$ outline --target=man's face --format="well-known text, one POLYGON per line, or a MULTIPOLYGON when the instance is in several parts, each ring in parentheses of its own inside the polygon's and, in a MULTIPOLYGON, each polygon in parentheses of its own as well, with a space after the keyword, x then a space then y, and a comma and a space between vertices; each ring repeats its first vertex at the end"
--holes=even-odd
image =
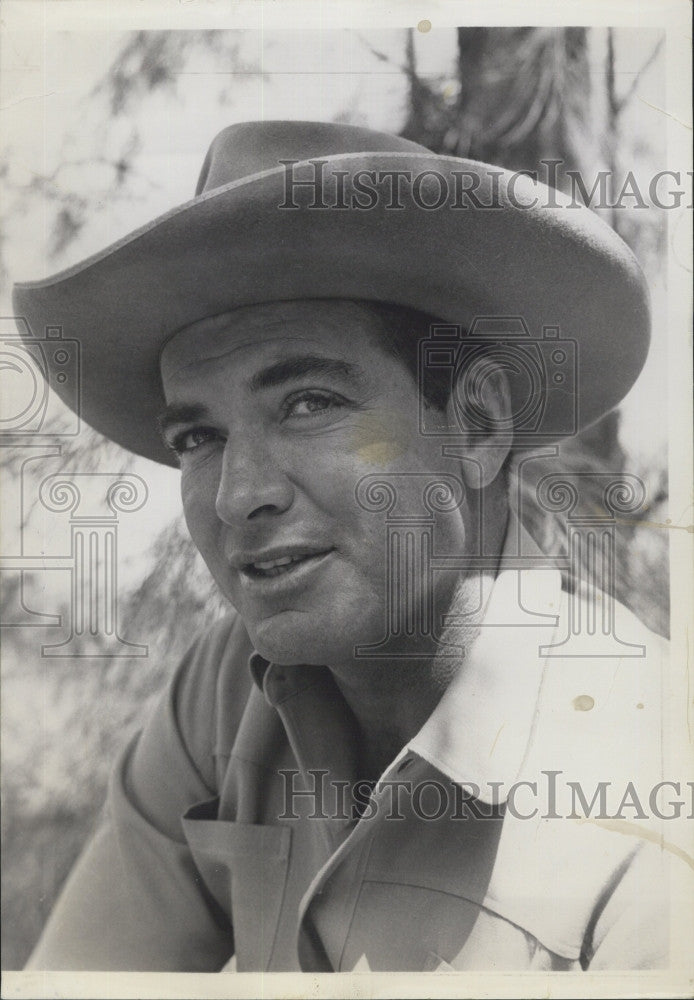
MULTIPOLYGON (((439 442, 418 433, 418 387, 404 365, 379 347, 376 319, 359 304, 335 299, 264 304, 239 310, 220 321, 211 320, 173 338, 162 354, 162 376, 168 406, 164 435, 181 457, 183 506, 190 533, 220 588, 240 613, 256 649, 268 659, 283 663, 309 662, 337 665, 350 660, 357 644, 376 643, 386 635, 387 590, 385 513, 366 510, 356 501, 355 488, 364 475, 404 473, 431 474, 454 471, 441 463, 439 442)), ((464 514, 460 509, 437 515, 435 546, 440 553, 461 553, 465 547, 464 514)), ((422 476, 398 477, 398 511, 415 515, 424 513, 422 476)), ((436 608, 450 597, 448 581, 437 582, 436 608)))

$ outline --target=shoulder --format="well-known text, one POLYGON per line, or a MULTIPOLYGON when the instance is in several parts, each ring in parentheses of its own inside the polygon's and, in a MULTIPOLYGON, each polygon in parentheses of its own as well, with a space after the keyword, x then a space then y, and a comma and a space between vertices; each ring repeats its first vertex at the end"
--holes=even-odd
MULTIPOLYGON (((674 776, 665 772, 665 750, 670 734, 667 724, 669 642, 646 627, 630 610, 600 593, 588 598, 563 592, 559 622, 541 648, 544 658, 543 675, 526 756, 519 775, 536 789, 537 814, 531 817, 509 815, 504 830, 493 891, 518 922, 554 951, 572 958, 600 953, 596 967, 632 967, 633 961, 654 962, 664 946, 655 931, 666 925, 669 902, 663 866, 684 869, 680 851, 674 847, 677 823, 664 820, 674 809, 658 791, 659 783, 674 776), (609 600, 608 634, 589 616, 609 600), (523 897, 523 884, 535 887, 530 897, 523 897), (642 943, 627 949, 629 935, 642 943), (571 642, 572 626, 581 642, 571 642)), ((671 799, 678 799, 684 786, 676 783, 664 790, 671 799)))
POLYGON ((592 719, 594 724, 611 731, 633 723, 644 729, 644 722, 657 728, 662 706, 662 687, 669 654, 669 641, 651 630, 621 603, 599 591, 589 597, 563 592, 558 625, 551 641, 541 650, 545 657, 545 707, 552 712, 563 708, 575 720, 592 719))
POLYGON ((179 843, 182 835, 179 818, 194 804, 214 796, 219 784, 217 738, 222 712, 218 692, 225 685, 232 707, 225 706, 226 719, 240 718, 247 700, 250 680, 247 664, 249 643, 245 630, 236 616, 230 616, 216 623, 197 638, 180 661, 143 728, 126 747, 113 770, 109 790, 109 813, 121 833, 137 828, 145 832, 153 828, 179 843))
MULTIPOLYGON (((632 781, 645 790, 663 778, 663 754, 668 728, 665 716, 667 708, 669 642, 646 627, 639 619, 617 601, 610 602, 609 634, 591 624, 587 602, 579 597, 572 622, 569 611, 578 596, 563 593, 560 620, 548 643, 540 648, 545 661, 527 763, 536 772, 554 768, 567 781, 577 782, 588 790, 608 781, 616 793, 632 781)), ((610 598, 596 594, 597 606, 610 598)))
POLYGON ((184 743, 188 747, 192 758, 199 762, 210 784, 214 784, 214 772, 220 749, 220 739, 224 744, 235 736, 253 684, 248 664, 253 648, 240 616, 234 611, 217 622, 197 637, 182 660, 172 680, 168 694, 171 708, 184 743))

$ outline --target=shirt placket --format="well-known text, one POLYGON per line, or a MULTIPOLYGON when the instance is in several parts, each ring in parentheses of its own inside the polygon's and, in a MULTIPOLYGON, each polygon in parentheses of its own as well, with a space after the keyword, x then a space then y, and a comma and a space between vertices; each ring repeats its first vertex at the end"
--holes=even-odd
MULTIPOLYGON (((359 893, 375 828, 374 821, 353 814, 354 801, 350 794, 358 780, 357 767, 358 734, 355 720, 327 668, 272 666, 265 671, 262 682, 265 697, 280 716, 303 780, 311 787, 320 775, 327 793, 323 796, 322 805, 326 818, 309 818, 304 821, 313 824, 315 873, 299 907, 297 945, 300 964, 307 971, 331 971, 334 966, 323 945, 320 934, 312 920, 310 911, 312 899, 325 891, 331 875, 340 865, 348 861, 354 872, 348 891, 327 897, 322 902, 330 907, 331 921, 339 927, 338 934, 344 944, 359 893)), ((385 809, 387 789, 380 784, 394 778, 407 751, 406 747, 399 753, 370 795, 377 814, 385 809)))
POLYGON ((392 782, 397 781, 397 775, 415 759, 405 746, 379 780, 363 813, 351 830, 316 874, 302 900, 299 911, 297 946, 300 965, 303 971, 340 971, 341 959, 350 930, 367 868, 371 848, 386 814, 386 807, 391 806, 392 782), (342 865, 348 865, 350 870, 347 888, 343 885, 340 893, 330 893, 330 880, 342 865), (321 931, 328 921, 331 926, 330 943, 327 949, 321 931), (316 919, 316 909, 321 911, 320 919, 316 919))
MULTIPOLYGON (((266 670, 262 679, 262 687, 267 701, 279 715, 297 765, 296 779, 301 785, 297 802, 285 803, 285 813, 304 810, 300 823, 309 842, 310 869, 306 873, 306 886, 316 873, 322 870, 349 837, 357 822, 351 811, 351 799, 348 793, 357 780, 357 743, 356 722, 328 670, 320 667, 285 667, 272 664, 266 670), (320 798, 304 798, 308 790, 315 789, 319 781, 322 791, 320 798)), ((308 946, 308 968, 328 971, 331 967, 322 951, 320 941, 314 938, 308 946)), ((294 774, 285 776, 285 787, 294 787, 294 774)), ((293 922, 296 926, 296 909, 293 922)))

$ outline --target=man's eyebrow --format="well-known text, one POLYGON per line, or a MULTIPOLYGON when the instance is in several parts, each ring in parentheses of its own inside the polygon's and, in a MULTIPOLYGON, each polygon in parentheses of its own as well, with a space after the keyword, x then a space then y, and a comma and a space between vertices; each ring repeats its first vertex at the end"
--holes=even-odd
POLYGON ((302 355, 281 360, 263 369, 252 376, 248 381, 248 387, 253 391, 280 385, 292 380, 311 375, 343 378, 355 384, 363 373, 359 366, 342 360, 313 355, 302 355))
MULTIPOLYGON (((330 376, 346 379, 355 384, 362 373, 361 367, 342 360, 310 355, 304 355, 284 359, 265 368, 253 375, 247 383, 251 391, 276 386, 307 375, 330 376)), ((163 436, 171 426, 195 422, 204 419, 209 419, 209 412, 204 405, 191 403, 168 404, 157 419, 160 431, 163 436)))
POLYGON ((159 430, 163 436, 169 428, 177 424, 183 424, 195 422, 209 417, 209 413, 206 407, 201 404, 193 404, 184 403, 180 404, 171 404, 167 405, 158 418, 159 430))

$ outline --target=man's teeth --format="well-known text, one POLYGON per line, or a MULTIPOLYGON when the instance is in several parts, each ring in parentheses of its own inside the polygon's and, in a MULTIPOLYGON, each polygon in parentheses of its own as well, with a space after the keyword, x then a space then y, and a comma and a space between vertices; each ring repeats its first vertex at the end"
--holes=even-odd
POLYGON ((260 561, 251 564, 251 569, 256 572, 272 574, 283 570, 293 564, 304 561, 313 557, 314 553, 308 553, 291 556, 285 556, 274 560, 260 561))
POLYGON ((265 562, 259 562, 253 563, 253 567, 261 570, 265 570, 287 565, 305 557, 301 556, 293 557, 291 555, 274 560, 265 562))

